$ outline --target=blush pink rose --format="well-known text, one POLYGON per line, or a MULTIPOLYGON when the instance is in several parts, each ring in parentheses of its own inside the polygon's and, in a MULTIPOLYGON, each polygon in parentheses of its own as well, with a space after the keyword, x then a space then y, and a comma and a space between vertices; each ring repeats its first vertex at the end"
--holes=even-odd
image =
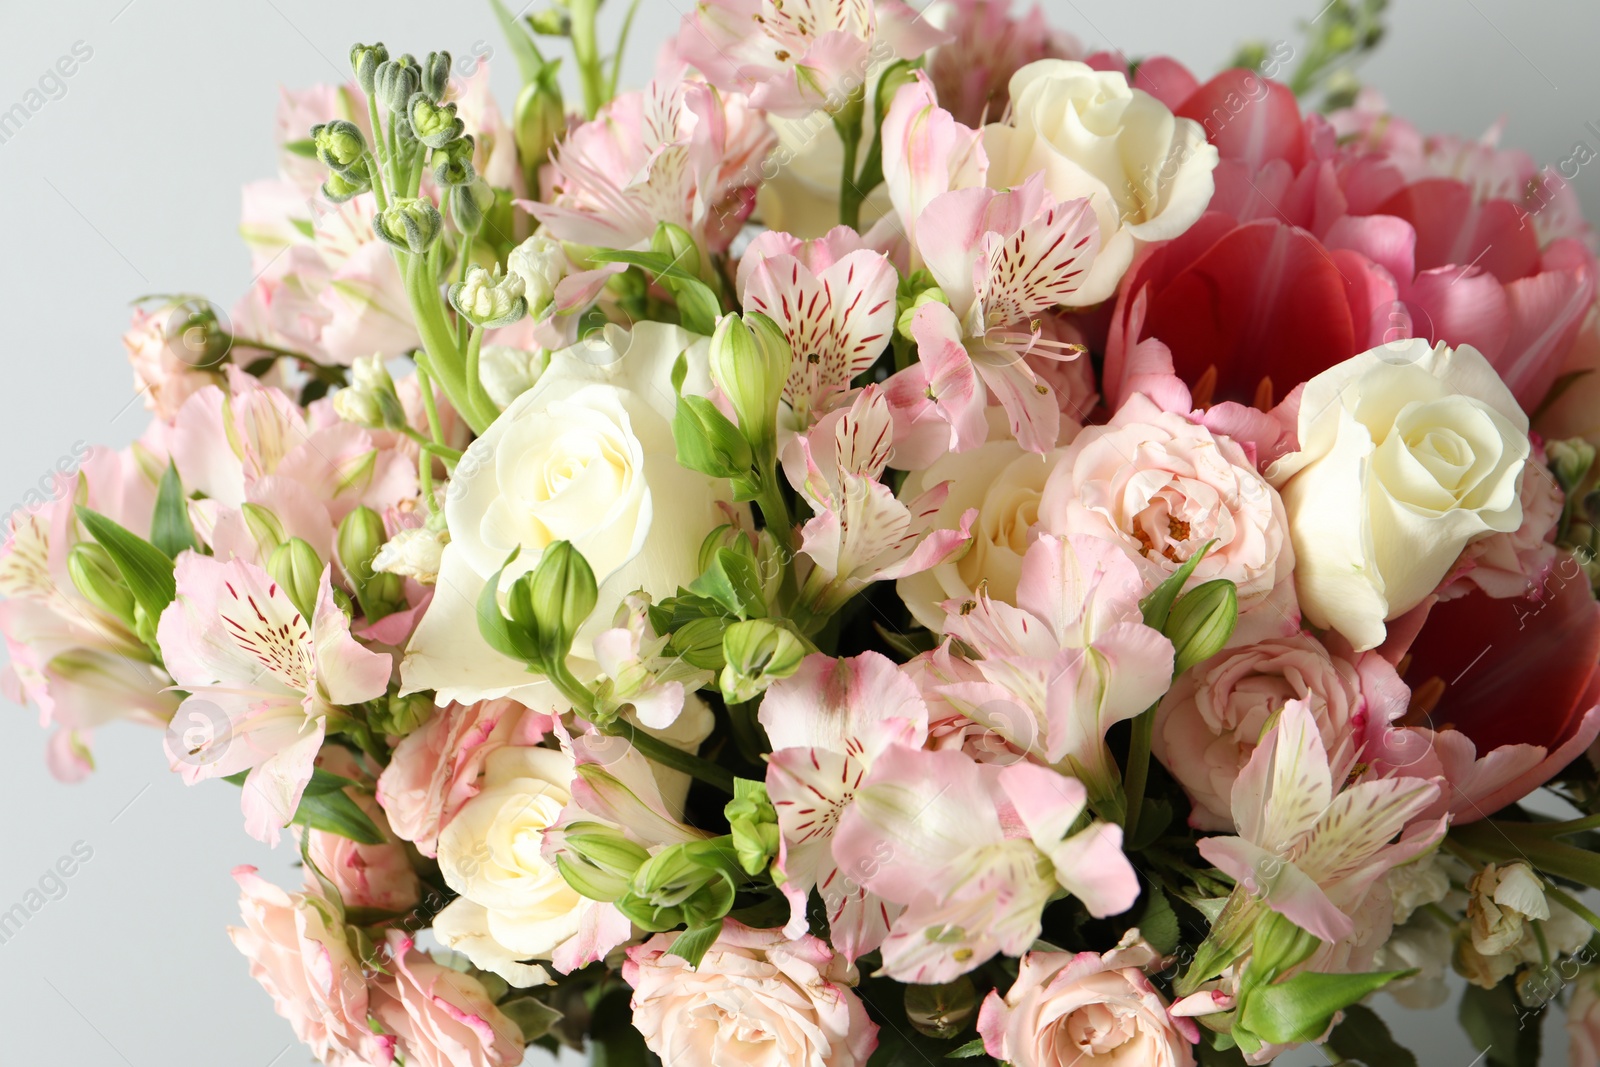
POLYGON ((547 717, 524 713, 523 706, 511 700, 493 700, 470 705, 453 704, 435 711, 426 724, 403 739, 394 750, 391 762, 378 778, 375 796, 396 836, 415 844, 422 855, 436 856, 438 835, 466 803, 478 794, 485 761, 491 753, 519 738, 516 743, 535 746, 551 726, 547 717))
POLYGON ((497 1008, 478 979, 443 966, 415 948, 410 938, 398 931, 390 931, 385 949, 389 973, 375 981, 372 988, 372 1013, 382 1026, 396 1037, 407 1067, 502 1067, 522 1063, 526 1046, 519 1027, 497 1008))
POLYGON ((272 996, 277 1013, 289 1021, 299 1041, 308 1046, 318 1060, 333 1067, 392 1063, 395 1055, 395 1038, 374 1032, 367 1026, 370 1006, 368 983, 361 965, 349 947, 343 927, 331 925, 327 917, 330 905, 309 893, 290 894, 260 878, 255 867, 241 865, 232 872, 242 889, 241 908, 244 926, 228 929, 234 944, 250 961, 250 973, 272 996))
POLYGON ((1157 709, 1152 751, 1182 785, 1194 804, 1189 823, 1199 829, 1232 830, 1230 797, 1235 782, 1263 734, 1269 719, 1290 700, 1307 700, 1323 742, 1335 763, 1353 757, 1370 730, 1382 727, 1405 713, 1410 693, 1391 665, 1377 653, 1338 654, 1309 634, 1300 633, 1227 650, 1189 670, 1177 680, 1157 709))
POLYGON ((384 843, 372 845, 358 843, 343 836, 314 829, 307 831, 307 853, 317 869, 337 888, 344 903, 348 908, 367 909, 393 914, 403 913, 414 907, 421 898, 421 883, 410 862, 406 848, 389 828, 383 812, 369 791, 372 781, 352 754, 341 747, 326 746, 318 762, 320 768, 358 783, 345 792, 372 820, 387 839, 384 843))
POLYGON ((980 1011, 978 1026, 987 1053, 1016 1067, 1090 1067, 1094 1064, 1137 1064, 1141 1067, 1190 1067, 1195 1063, 1191 1047, 1200 1035, 1192 1020, 1173 1017, 1142 969, 1156 962, 1158 955, 1133 932, 1109 953, 1031 953, 1022 959, 1018 978, 1006 996, 992 990, 980 1011))
POLYGON ((877 1026, 870 1021, 860 1000, 848 988, 857 980, 854 968, 835 955, 823 941, 806 934, 792 941, 780 930, 757 930, 728 919, 719 938, 696 969, 668 951, 676 935, 659 935, 629 950, 623 976, 633 988, 633 1023, 666 1067, 698 1067, 709 1064, 747 1064, 759 1067, 862 1067, 877 1045, 877 1026))
POLYGON ((1243 446, 1156 404, 1141 394, 1132 395, 1107 425, 1086 428, 1073 440, 1045 485, 1039 507, 1039 528, 1059 536, 1086 534, 1115 542, 1141 567, 1149 581, 1161 581, 1209 541, 1216 542, 1194 573, 1190 585, 1226 577, 1237 585, 1241 613, 1264 602, 1293 569, 1294 555, 1288 535, 1285 508, 1277 492, 1263 478, 1243 446))

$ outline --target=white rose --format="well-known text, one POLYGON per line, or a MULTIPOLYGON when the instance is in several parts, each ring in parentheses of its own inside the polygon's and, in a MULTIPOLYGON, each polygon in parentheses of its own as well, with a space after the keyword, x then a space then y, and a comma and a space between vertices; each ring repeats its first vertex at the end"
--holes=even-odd
POLYGON ((517 987, 542 983, 549 977, 541 966, 520 961, 550 958, 556 948, 578 932, 583 899, 542 855, 544 830, 556 823, 569 801, 574 768, 573 759, 561 750, 507 746, 489 755, 480 792, 464 806, 438 836, 438 860, 445 882, 461 896, 436 917, 435 935, 447 946, 468 956, 476 966, 497 973, 517 987))
POLYGON ((487 345, 482 348, 479 366, 480 381, 491 400, 503 411, 536 383, 549 361, 549 354, 540 349, 527 350, 509 346, 487 345))
POLYGON ((507 696, 543 709, 558 701, 548 683, 529 675, 521 664, 496 653, 481 637, 476 618, 478 597, 515 548, 521 553, 503 575, 501 593, 518 577, 535 568, 548 545, 567 539, 584 555, 599 584, 598 604, 572 645, 575 672, 593 675, 593 639, 609 626, 625 596, 642 588, 658 600, 698 577, 698 550, 707 533, 727 520, 727 486, 678 465, 670 422, 677 401, 670 381, 673 364, 683 354, 689 366, 684 391, 708 392, 707 341, 673 326, 643 322, 631 333, 611 326, 604 336, 555 353, 534 387, 516 399, 463 456, 448 489, 445 510, 451 540, 442 554, 436 594, 410 644, 401 673, 406 691, 437 690, 439 703, 470 703, 507 696))
POLYGON ((1164 105, 1144 91, 1131 88, 1122 73, 1097 71, 1080 62, 1044 59, 1021 68, 1011 79, 1012 120, 984 128, 984 144, 989 157, 988 185, 997 189, 1016 187, 1043 169, 1047 186, 1058 201, 1088 197, 1100 223, 1100 251, 1090 271, 1069 302, 1077 307, 1107 300, 1131 262, 1138 243, 1176 238, 1205 212, 1214 192, 1213 175, 1219 156, 1200 123, 1175 117, 1164 105))
POLYGON ((1301 450, 1276 462, 1268 473, 1284 498, 1297 562, 1296 587, 1305 616, 1317 626, 1337 629, 1360 651, 1384 641, 1387 622, 1413 608, 1438 586, 1467 544, 1492 533, 1515 531, 1523 520, 1518 485, 1530 450, 1527 418, 1490 364, 1472 347, 1433 346, 1420 338, 1377 348, 1339 364, 1306 383, 1299 406, 1298 431, 1301 450))
POLYGON ((943 632, 945 615, 939 604, 947 600, 971 600, 980 584, 986 583, 990 597, 1015 604, 1023 557, 1034 539, 1041 495, 1049 475, 1065 449, 1057 449, 1043 455, 1024 451, 1013 439, 991 440, 969 452, 947 454, 925 471, 911 471, 899 495, 906 502, 939 483, 950 482, 949 494, 932 523, 934 527, 955 528, 968 508, 979 509, 971 544, 965 554, 897 582, 897 592, 917 622, 937 632, 943 632))

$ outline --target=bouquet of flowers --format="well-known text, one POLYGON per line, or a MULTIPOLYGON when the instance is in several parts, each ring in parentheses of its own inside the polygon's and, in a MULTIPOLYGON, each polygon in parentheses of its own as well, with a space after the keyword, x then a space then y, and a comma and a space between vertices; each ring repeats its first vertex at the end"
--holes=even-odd
POLYGON ((355 45, 350 83, 282 95, 279 175, 245 188, 243 228, 258 278, 230 315, 190 295, 144 302, 125 340, 152 424, 129 450, 92 449, 11 521, 0 564, 11 695, 39 705, 61 778, 89 772, 91 734, 114 719, 152 723, 183 780, 232 782, 250 835, 299 848, 305 882, 284 889, 242 866, 238 949, 298 1036, 323 1063, 500 1067, 531 1046, 591 1048, 598 1064, 887 1066, 965 1058, 1031 1067, 1264 1063, 1305 1042, 1346 1063, 1411 1064, 1367 1001, 1438 1006, 1451 968, 1467 978, 1461 1021, 1492 1064, 1536 1063, 1543 1009, 1565 1003, 1578 1063, 1596 1063, 1600 991, 1587 889, 1600 887, 1600 775, 1586 754, 1599 732, 1600 339, 1594 239, 1562 177, 1495 143, 1422 135, 1354 81, 1350 64, 1378 41, 1382 0, 1335 0, 1297 44, 1252 45, 1209 81, 1172 59, 1094 52, 1001 0, 948 0, 921 12, 898 0, 700 0, 643 90, 624 92, 596 37, 596 0, 565 0, 523 20, 496 4, 525 85, 509 113, 496 107, 481 65, 355 45), (569 46, 583 101, 564 100, 551 51, 569 46))

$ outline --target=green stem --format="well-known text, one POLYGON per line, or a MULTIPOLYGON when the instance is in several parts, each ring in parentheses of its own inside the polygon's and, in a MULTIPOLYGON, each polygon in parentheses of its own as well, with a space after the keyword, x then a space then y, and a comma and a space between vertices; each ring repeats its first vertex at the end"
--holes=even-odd
MULTIPOLYGON (((475 234, 468 233, 463 235, 458 253, 460 260, 457 281, 464 284, 470 267, 470 261, 475 239, 475 234)), ((467 331, 468 325, 464 319, 458 319, 457 328, 457 341, 459 346, 465 346, 467 342, 467 331)), ((449 195, 454 196, 464 195, 459 189, 453 189, 449 195)))
POLYGON ((610 100, 615 98, 624 56, 631 29, 640 4, 640 0, 633 0, 623 23, 615 52, 612 58, 612 67, 605 93, 610 100))
POLYGON ((1134 720, 1128 761, 1124 777, 1124 790, 1126 798, 1126 818, 1124 828, 1124 841, 1129 842, 1135 839, 1144 800, 1147 783, 1152 744, 1155 709, 1154 705, 1134 720))
POLYGON ((861 108, 858 102, 845 105, 841 112, 834 116, 834 124, 843 144, 844 159, 841 173, 840 196, 840 224, 859 230, 861 205, 864 198, 857 184, 857 160, 862 129, 861 108))
POLYGON ((494 419, 473 405, 469 381, 466 376, 465 358, 456 343, 454 329, 446 319, 436 283, 424 257, 409 254, 405 268, 407 291, 416 325, 424 346, 425 360, 418 359, 418 366, 434 377, 460 415, 480 436, 494 419))
POLYGON ((494 411, 494 403, 488 396, 482 384, 479 366, 484 327, 474 325, 471 330, 467 344, 466 357, 466 384, 469 401, 475 410, 481 412, 494 412, 490 417, 490 423, 499 412, 494 411))
POLYGON ((1452 829, 1445 843, 1456 851, 1463 848, 1493 861, 1524 859, 1541 872, 1594 888, 1600 888, 1600 857, 1584 849, 1550 840, 1542 836, 1523 832, 1527 824, 1483 821, 1452 829))
POLYGON ((605 102, 605 78, 599 53, 596 25, 599 0, 572 0, 569 9, 571 13, 571 39, 584 97, 586 117, 593 120, 605 102))
POLYGON ((1546 896, 1552 899, 1588 923, 1596 930, 1600 932, 1600 917, 1590 910, 1575 898, 1557 887, 1546 885, 1545 890, 1546 896))
POLYGON ((759 466, 759 492, 755 499, 766 525, 785 554, 786 567, 792 563, 794 553, 793 520, 779 484, 775 458, 764 457, 759 466))

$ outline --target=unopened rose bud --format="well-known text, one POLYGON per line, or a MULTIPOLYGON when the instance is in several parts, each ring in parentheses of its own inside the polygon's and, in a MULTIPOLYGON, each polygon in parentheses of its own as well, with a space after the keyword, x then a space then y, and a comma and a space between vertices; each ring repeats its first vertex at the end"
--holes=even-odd
POLYGON ((1169 615, 1164 631, 1173 644, 1175 651, 1174 676, 1180 675, 1190 668, 1220 652, 1232 635, 1238 619, 1237 589, 1228 579, 1217 579, 1205 583, 1179 598, 1169 615))
POLYGON ((730 703, 744 703, 765 692, 772 682, 793 675, 807 654, 804 644, 787 626, 767 620, 752 620, 733 624, 725 631, 723 645, 726 664, 719 678, 720 687, 725 700, 730 703))
POLYGON ((357 80, 364 92, 370 95, 374 92, 378 67, 389 59, 387 48, 381 43, 369 46, 360 44, 353 45, 350 51, 350 63, 357 80))
POLYGON ((375 72, 374 90, 379 101, 390 112, 397 115, 405 113, 412 97, 420 88, 420 71, 415 57, 408 53, 396 58, 380 63, 375 72))
POLYGON ((736 314, 725 315, 719 322, 711 343, 709 359, 712 378, 727 397, 738 415, 740 429, 758 456, 775 453, 777 411, 790 371, 793 355, 786 338, 771 319, 758 313, 750 313, 742 318, 736 314))
POLYGON ((420 91, 412 95, 408 105, 407 115, 417 139, 430 148, 438 149, 462 136, 465 130, 465 124, 457 115, 456 103, 438 104, 427 93, 420 91))
POLYGON ((482 228, 485 216, 495 203, 495 192, 481 177, 454 188, 451 197, 452 215, 458 229, 464 234, 476 235, 482 228))
POLYGON ((323 564, 312 545, 299 538, 289 538, 270 557, 267 569, 271 577, 284 591, 294 605, 307 620, 314 617, 319 597, 323 564))
POLYGON ((364 160, 367 150, 366 142, 361 130, 353 123, 343 119, 312 126, 311 137, 319 159, 323 164, 340 173, 344 173, 364 160))
POLYGON ((120 620, 130 623, 134 616, 135 600, 126 581, 110 556, 98 543, 86 541, 73 546, 68 555, 68 572, 75 588, 96 607, 120 620))
POLYGON ((421 90, 432 100, 436 102, 443 99, 447 90, 452 66, 452 55, 447 51, 437 51, 429 53, 422 66, 421 79, 421 90))
POLYGON ((469 267, 465 281, 453 284, 449 290, 450 302, 462 316, 476 327, 495 328, 512 324, 525 316, 528 304, 523 294, 523 280, 517 275, 502 275, 498 263, 492 272, 481 267, 469 267))
POLYGON ((373 220, 375 233, 387 243, 416 254, 426 253, 438 238, 443 227, 442 215, 432 201, 424 198, 399 198, 391 201, 388 209, 375 215, 373 220))

